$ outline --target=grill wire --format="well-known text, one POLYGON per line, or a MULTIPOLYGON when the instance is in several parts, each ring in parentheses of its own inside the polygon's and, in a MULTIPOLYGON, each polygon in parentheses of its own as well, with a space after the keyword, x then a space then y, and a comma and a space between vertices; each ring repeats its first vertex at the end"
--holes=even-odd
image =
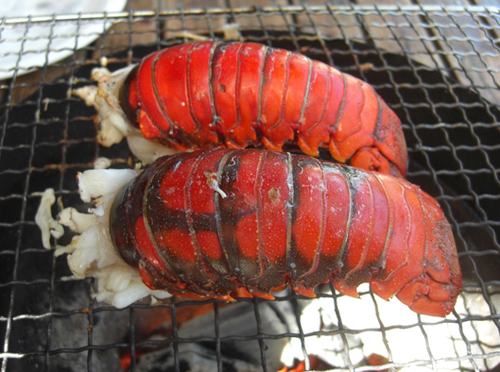
MULTIPOLYGON (((0 85, 1 96, 0 169, 0 334, 3 340, 0 355, 2 371, 81 370, 121 370, 119 356, 130 355, 130 370, 145 370, 140 359, 151 349, 168 349, 173 357, 173 370, 185 370, 184 346, 197 343, 212 350, 216 370, 229 370, 227 344, 254 345, 258 350, 255 370, 271 371, 277 369, 270 354, 271 344, 280 340, 292 343, 296 360, 315 353, 310 340, 336 341, 339 364, 329 361, 331 368, 361 371, 410 369, 415 370, 493 370, 500 361, 500 289, 499 266, 500 199, 499 56, 500 15, 493 7, 455 7, 291 6, 160 10, 131 13, 91 14, 2 20, 0 46, 10 43, 22 44, 12 76, 0 85), (275 334, 268 325, 269 301, 241 299, 238 303, 249 308, 254 328, 250 334, 238 333, 239 327, 223 329, 226 307, 216 301, 202 301, 208 309, 212 333, 185 336, 177 325, 187 309, 201 308, 200 302, 179 300, 154 306, 142 302, 120 310, 103 305, 92 298, 93 279, 71 280, 65 257, 55 257, 52 251, 44 249, 34 218, 43 190, 51 186, 64 206, 74 205, 82 211, 89 207, 79 201, 75 173, 91 168, 98 156, 112 158, 114 167, 130 167, 132 160, 125 143, 104 149, 96 141, 95 111, 70 94, 73 88, 90 84, 90 70, 104 63, 111 71, 136 62, 151 51, 204 36, 221 39, 236 29, 240 39, 298 51, 333 65, 372 84, 402 120, 411 159, 408 178, 438 199, 452 225, 464 274, 464 287, 455 310, 446 320, 414 315, 405 324, 384 315, 386 307, 398 306, 396 300, 387 305, 365 290, 361 290, 361 300, 345 298, 330 286, 318 290, 318 299, 305 299, 291 293, 279 294, 271 310, 279 316, 286 312, 288 326, 275 334), (48 65, 49 55, 60 39, 76 40, 89 25, 100 25, 110 21, 115 25, 95 33, 96 41, 80 49, 74 41, 67 58, 48 65), (144 320, 160 315, 172 321, 169 332, 145 339, 142 333, 144 320), (21 57, 40 53, 39 81, 29 84, 22 79, 21 57), (358 358, 359 340, 365 343, 367 335, 379 339, 379 354, 387 356, 375 367, 366 354, 358 358), (28 38, 30 29, 49 26, 48 46, 38 51, 28 38), (423 348, 426 354, 402 355, 392 337, 397 334, 423 348), (437 352, 433 333, 447 329, 454 348, 444 354, 437 352), (2 36, 10 29, 22 30, 23 38, 12 40, 2 36), (58 25, 76 25, 76 33, 59 34, 58 25), (364 329, 363 318, 375 318, 378 326, 364 329), (325 309, 329 309, 330 324, 325 324, 325 309), (351 322, 353 314, 360 318, 358 324, 351 322), (306 318, 316 319, 312 327, 306 318)), ((57 244, 69 244, 69 238, 64 236, 57 244)), ((306 368, 323 368, 306 362, 306 368)))

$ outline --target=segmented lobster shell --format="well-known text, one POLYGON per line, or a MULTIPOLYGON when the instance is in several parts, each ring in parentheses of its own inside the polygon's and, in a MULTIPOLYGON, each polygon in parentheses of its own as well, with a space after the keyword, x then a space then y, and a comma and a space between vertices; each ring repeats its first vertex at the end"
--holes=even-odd
POLYGON ((255 43, 220 43, 209 41, 185 44, 158 51, 144 58, 138 67, 132 71, 121 90, 120 101, 131 122, 139 127, 146 138, 155 139, 177 150, 203 149, 219 145, 235 148, 264 145, 268 149, 280 151, 284 145, 297 145, 307 155, 318 156, 318 148, 327 148, 335 160, 363 168, 405 177, 407 164, 407 151, 400 121, 370 85, 321 62, 312 60, 300 54, 255 43))
POLYGON ((161 158, 147 168, 115 198, 110 217, 111 236, 116 248, 128 263, 138 268, 145 283, 153 289, 164 289, 174 294, 183 296, 193 294, 230 300, 232 291, 242 287, 255 296, 273 298, 270 292, 290 285, 297 292, 306 296, 314 296, 313 287, 330 280, 341 293, 357 297, 356 287, 361 283, 370 282, 373 292, 386 299, 396 295, 417 313, 444 316, 452 310, 461 285, 461 276, 454 240, 448 223, 435 199, 403 179, 319 160, 311 157, 257 149, 235 150, 219 148, 161 158))

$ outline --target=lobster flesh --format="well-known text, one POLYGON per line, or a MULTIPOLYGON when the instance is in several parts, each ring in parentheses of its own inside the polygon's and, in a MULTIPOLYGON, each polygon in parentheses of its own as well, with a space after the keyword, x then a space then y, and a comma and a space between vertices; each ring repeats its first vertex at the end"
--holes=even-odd
MULTIPOLYGON (((365 169, 405 177, 407 164, 407 151, 400 121, 395 114, 368 84, 321 62, 312 60, 300 54, 255 43, 220 43, 208 41, 189 43, 161 50, 144 58, 138 66, 117 72, 117 77, 110 76, 108 70, 98 69, 92 77, 99 81, 99 91, 81 88, 75 92, 101 111, 101 126, 109 126, 107 121, 121 122, 115 126, 125 136, 134 131, 126 122, 139 129, 146 138, 156 140, 175 150, 202 149, 223 145, 234 149, 263 145, 268 149, 279 151, 285 146, 297 146, 307 155, 318 156, 320 148, 327 148, 336 161, 365 169)), ((115 133, 118 138, 103 133, 101 143, 109 145, 121 139, 123 135, 115 133)))
POLYGON ((332 163, 307 156, 258 149, 236 150, 216 148, 160 158, 118 193, 111 208, 109 226, 113 245, 128 264, 138 269, 144 283, 151 289, 162 289, 179 296, 197 295, 230 300, 232 292, 240 288, 248 295, 272 299, 270 292, 284 288, 288 283, 296 293, 311 297, 315 296, 313 287, 331 280, 339 292, 358 297, 356 287, 363 282, 369 282, 374 293, 385 299, 395 295, 417 313, 444 316, 453 310, 461 285, 462 276, 451 229, 436 200, 410 183, 402 179, 332 163))

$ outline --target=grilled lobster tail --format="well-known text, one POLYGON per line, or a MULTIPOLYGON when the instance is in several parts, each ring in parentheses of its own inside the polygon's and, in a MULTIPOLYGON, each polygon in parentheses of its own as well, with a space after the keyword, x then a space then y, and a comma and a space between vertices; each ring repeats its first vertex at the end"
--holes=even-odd
POLYGON ((461 274, 451 229, 435 199, 403 179, 335 164, 309 157, 256 149, 241 150, 213 149, 161 158, 147 168, 115 198, 110 217, 110 230, 115 247, 129 264, 138 268, 145 283, 152 289, 164 289, 176 295, 187 296, 192 294, 229 300, 234 289, 243 288, 254 296, 272 299, 271 292, 289 285, 298 293, 312 297, 317 284, 332 281, 339 292, 357 297, 356 286, 369 281, 374 292, 385 300, 395 295, 417 313, 444 316, 452 310, 461 286, 461 274))
POLYGON ((318 148, 328 148, 335 161, 396 176, 406 176, 407 151, 400 121, 394 113, 369 85, 319 61, 314 61, 300 54, 253 43, 219 43, 208 41, 185 44, 158 51, 146 57, 128 76, 120 91, 120 104, 131 123, 139 127, 146 138, 155 139, 176 150, 201 149, 223 145, 235 149, 263 145, 268 149, 279 151, 286 145, 297 145, 307 155, 318 156, 318 148))

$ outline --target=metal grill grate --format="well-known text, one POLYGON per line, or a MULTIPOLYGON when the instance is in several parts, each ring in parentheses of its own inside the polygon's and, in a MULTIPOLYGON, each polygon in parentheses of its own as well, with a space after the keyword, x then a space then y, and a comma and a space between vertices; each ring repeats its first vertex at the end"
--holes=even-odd
MULTIPOLYGON (((15 58, 13 68, 0 67, 1 74, 11 75, 1 82, 0 183, 0 321, 2 371, 75 370, 122 370, 121 364, 139 372, 168 359, 172 370, 186 370, 199 360, 212 360, 212 370, 238 370, 244 361, 249 370, 279 370, 282 351, 292 359, 307 359, 306 368, 366 371, 383 370, 493 370, 500 361, 500 242, 500 126, 499 60, 500 15, 495 9, 480 7, 372 7, 290 6, 286 7, 190 9, 1 20, 0 27, 0 50, 11 43, 21 47, 17 53, 5 52, 1 57, 15 58), (409 178, 439 200, 452 225, 459 249, 465 285, 454 312, 446 320, 414 315, 395 316, 390 309, 407 314, 395 301, 388 305, 364 289, 360 299, 350 299, 327 287, 318 290, 318 299, 304 299, 292 294, 280 294, 276 302, 241 300, 237 305, 225 306, 214 301, 176 301, 155 306, 137 304, 123 310, 106 307, 92 299, 93 280, 70 280, 66 260, 42 248, 40 235, 34 219, 42 191, 52 186, 64 206, 73 205, 84 211, 77 190, 75 173, 92 167, 97 156, 113 158, 115 167, 130 166, 130 155, 125 143, 107 149, 97 145, 92 109, 69 93, 76 87, 88 84, 91 69, 105 62, 111 71, 137 61, 153 50, 203 36, 220 39, 229 33, 227 24, 237 24, 240 38, 297 51, 331 64, 372 84, 402 120, 411 158, 409 178), (31 74, 25 76, 24 58, 39 56, 31 74), (203 309, 209 312, 186 322, 187 315, 203 309), (44 36, 30 36, 36 28, 49 30, 44 36), (82 48, 84 36, 97 40, 82 48), (62 60, 54 52, 67 52, 62 60)), ((63 237, 57 244, 67 244, 63 237)))

